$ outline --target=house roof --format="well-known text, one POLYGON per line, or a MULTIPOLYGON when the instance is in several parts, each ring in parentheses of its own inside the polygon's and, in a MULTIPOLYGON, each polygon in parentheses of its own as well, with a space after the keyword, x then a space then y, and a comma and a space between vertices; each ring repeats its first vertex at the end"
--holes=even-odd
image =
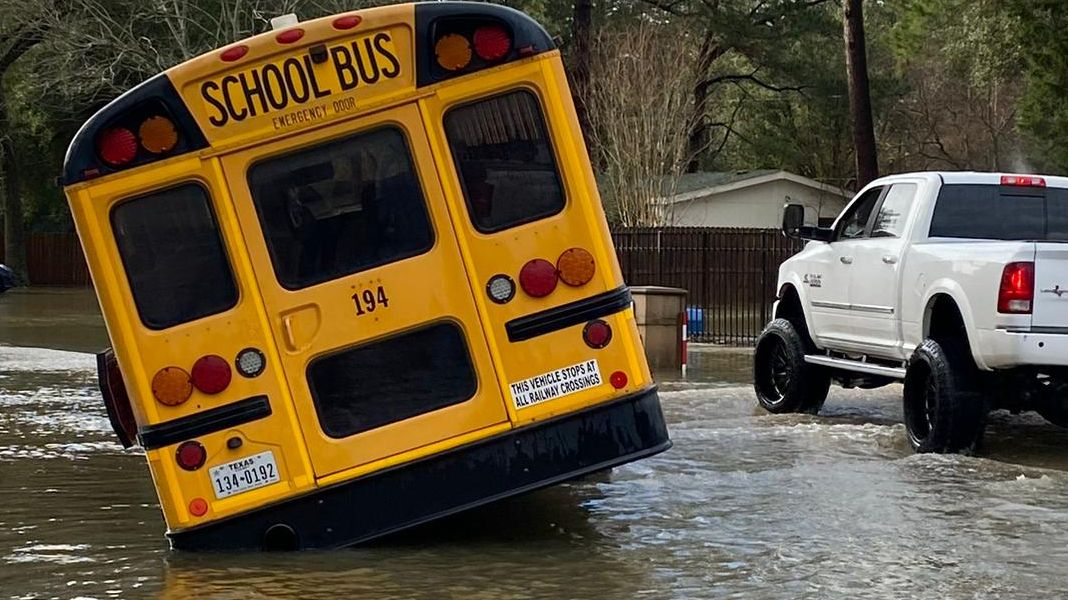
POLYGON ((782 170, 765 170, 714 172, 706 172, 686 173, 681 176, 676 187, 676 194, 664 200, 668 203, 681 202, 779 180, 786 180, 847 199, 851 198, 853 194, 841 188, 821 183, 815 180, 782 170))

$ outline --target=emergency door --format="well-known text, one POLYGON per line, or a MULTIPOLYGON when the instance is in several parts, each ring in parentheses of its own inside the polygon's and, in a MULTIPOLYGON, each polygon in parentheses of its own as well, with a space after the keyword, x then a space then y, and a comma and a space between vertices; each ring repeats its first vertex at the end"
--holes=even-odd
POLYGON ((285 375, 317 477, 406 452, 507 421, 507 415, 464 267, 417 108, 410 104, 375 115, 230 155, 223 163, 285 375))

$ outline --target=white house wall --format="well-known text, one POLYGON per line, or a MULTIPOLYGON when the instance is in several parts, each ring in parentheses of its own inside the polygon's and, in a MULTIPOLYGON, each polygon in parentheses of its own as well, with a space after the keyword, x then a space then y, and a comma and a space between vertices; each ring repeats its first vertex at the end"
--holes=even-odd
POLYGON ((848 202, 847 198, 787 180, 777 180, 672 204, 671 223, 677 226, 771 228, 778 228, 781 224, 783 206, 789 196, 790 202, 803 204, 806 208, 806 222, 815 224, 817 215, 828 218, 834 218, 848 202))

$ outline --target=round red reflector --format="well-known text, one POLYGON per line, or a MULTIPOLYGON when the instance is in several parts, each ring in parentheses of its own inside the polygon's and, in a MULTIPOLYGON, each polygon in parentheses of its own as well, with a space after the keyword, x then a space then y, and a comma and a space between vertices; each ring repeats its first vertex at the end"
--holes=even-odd
POLYGON ((333 28, 340 30, 347 30, 356 27, 363 19, 359 16, 351 15, 337 18, 333 22, 333 28))
POLYGON ((207 454, 206 450, 203 445, 196 441, 186 441, 179 445, 176 451, 176 461, 181 468, 191 471, 199 469, 206 462, 207 454))
POLYGON ((511 40, 509 35, 503 27, 498 25, 486 25, 476 29, 473 35, 475 53, 482 59, 486 61, 496 61, 506 56, 511 46, 511 40))
POLYGON ((249 47, 245 45, 237 45, 239 46, 234 46, 223 51, 220 56, 221 59, 226 62, 231 62, 239 60, 247 54, 249 50, 249 47))
POLYGON ((610 382, 612 386, 616 389, 621 389, 627 386, 628 381, 628 377, 626 373, 621 371, 615 371, 610 376, 610 382))
POLYGON ((588 322, 583 331, 583 338, 586 344, 590 347, 596 349, 604 348, 611 341, 612 335, 612 331, 609 325, 603 320, 596 320, 588 322))
POLYGON ((287 30, 282 32, 276 36, 276 40, 278 43, 285 44, 293 43, 301 39, 304 34, 304 30, 299 28, 287 30))
POLYGON ((190 501, 189 506, 189 511, 193 516, 200 517, 206 514, 208 509, 208 504, 205 499, 198 497, 190 501))
POLYGON ((98 141, 98 151, 103 161, 112 166, 118 166, 130 162, 137 156, 138 142, 133 132, 126 128, 116 127, 104 131, 98 141))
POLYGON ((194 363, 191 373, 192 383, 197 389, 206 394, 213 394, 221 392, 230 384, 232 373, 227 361, 218 355, 207 355, 199 359, 194 363))
POLYGON ((519 274, 520 286, 528 295, 537 298, 546 296, 553 292, 557 284, 558 277, 555 265, 545 259, 532 259, 523 266, 519 274))

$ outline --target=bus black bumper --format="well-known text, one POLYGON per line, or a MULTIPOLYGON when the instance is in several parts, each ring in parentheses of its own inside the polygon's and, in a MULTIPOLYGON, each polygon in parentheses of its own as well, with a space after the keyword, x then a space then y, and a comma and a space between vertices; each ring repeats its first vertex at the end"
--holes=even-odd
POLYGON ((198 527, 168 533, 173 548, 181 550, 207 550, 333 548, 352 545, 463 510, 579 477, 659 453, 671 447, 656 388, 652 388, 611 402, 503 434, 409 463, 367 475, 254 511, 198 527))

